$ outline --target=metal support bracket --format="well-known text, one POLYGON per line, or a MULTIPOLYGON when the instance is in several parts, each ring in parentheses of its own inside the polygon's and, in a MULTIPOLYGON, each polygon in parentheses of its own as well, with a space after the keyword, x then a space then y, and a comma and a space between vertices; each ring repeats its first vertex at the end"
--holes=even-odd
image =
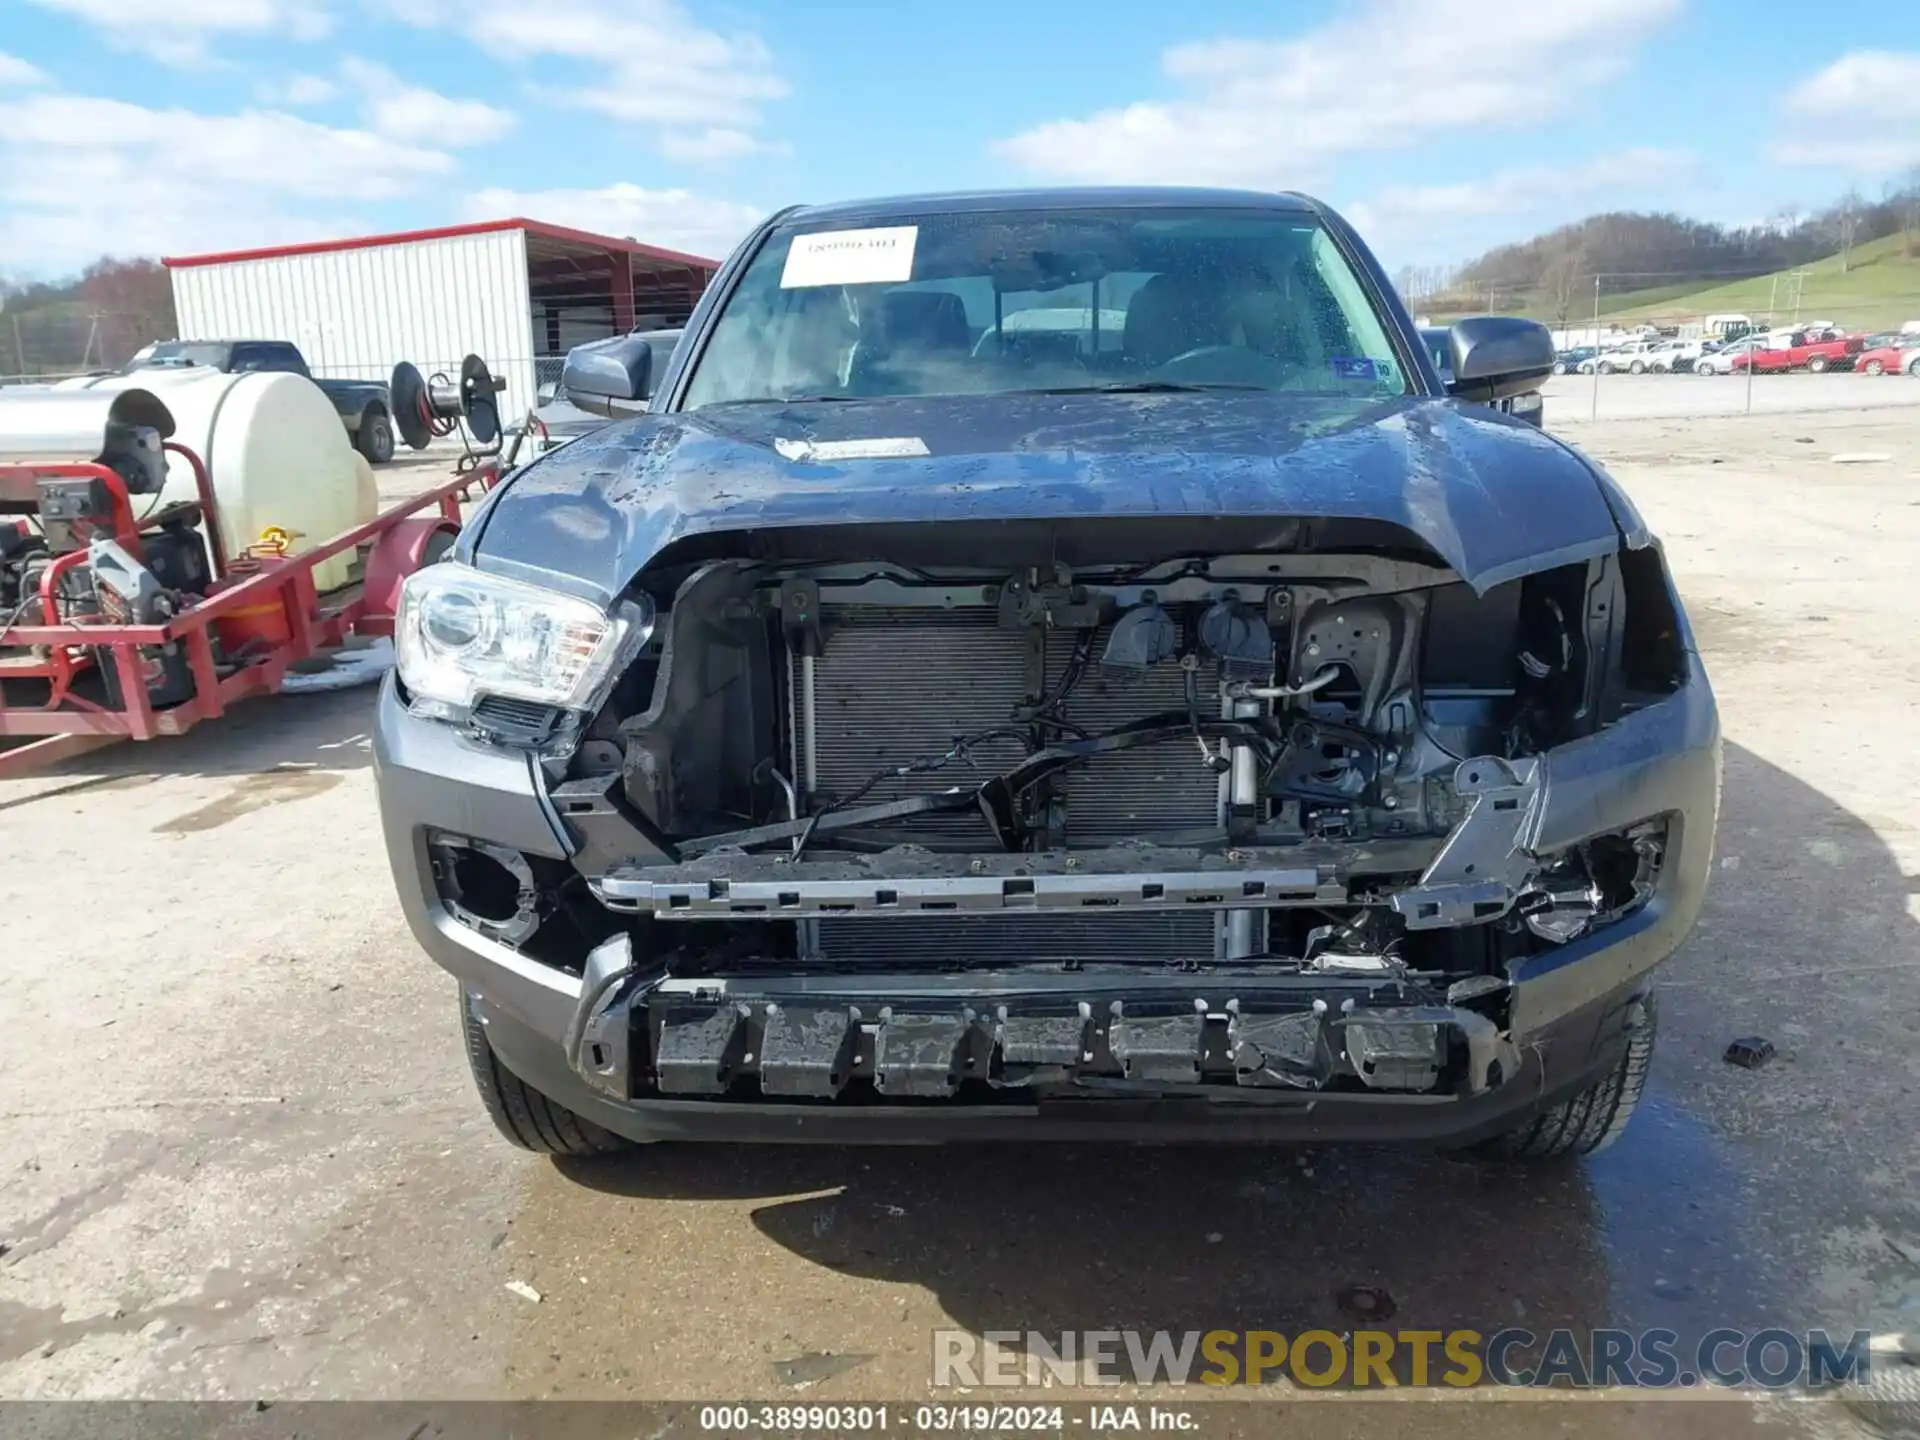
POLYGON ((723 1095, 748 1057, 750 1008, 741 1004, 719 1006, 704 1015, 694 1014, 690 1019, 671 1013, 663 1022, 655 1054, 656 1084, 664 1094, 723 1095))
POLYGON ((876 1086, 884 1095, 923 1098, 949 1098, 957 1088, 963 1067, 971 1063, 970 1043, 973 1020, 971 1013, 952 1015, 901 1014, 884 1008, 874 1043, 876 1086))
POLYGON ((1191 1013, 1176 1016, 1132 1018, 1116 1014, 1108 1029, 1108 1046, 1114 1058, 1122 1064, 1127 1079, 1191 1084, 1198 1081, 1202 1040, 1207 1014, 1197 1009, 1191 1013))
POLYGON ((629 1005, 635 979, 630 939, 624 932, 611 938, 589 952, 583 967, 581 996, 563 1039, 563 1050, 570 1065, 586 1083, 620 1100, 630 1099, 632 1078, 630 1054, 631 1011, 629 1005))
POLYGON ((765 1094, 833 1099, 850 1077, 860 1031, 861 1013, 858 1008, 834 1009, 792 1009, 769 1004, 765 1011, 760 1070, 761 1087, 765 1094))
POLYGON ((1260 1087, 1275 1086, 1320 1089, 1333 1069, 1322 1014, 1312 1010, 1272 1015, 1244 1016, 1234 1012, 1228 1023, 1228 1045, 1237 1085, 1260 1087))
POLYGON ((1510 760, 1498 757, 1481 757, 1460 762, 1454 774, 1454 789, 1467 802, 1467 810, 1417 885, 1392 895, 1392 904, 1410 930, 1450 928, 1499 918, 1512 908, 1537 865, 1530 851, 1546 792, 1544 768, 1540 759, 1510 760))

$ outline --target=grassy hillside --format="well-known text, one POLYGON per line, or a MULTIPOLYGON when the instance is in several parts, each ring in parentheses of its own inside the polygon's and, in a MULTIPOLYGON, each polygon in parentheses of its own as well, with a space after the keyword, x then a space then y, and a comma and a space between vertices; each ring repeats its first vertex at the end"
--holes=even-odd
MULTIPOLYGON (((1920 254, 1908 254, 1903 236, 1895 235, 1855 246, 1844 274, 1837 254, 1806 264, 1796 303, 1791 270, 1718 284, 1694 281, 1600 296, 1602 320, 1633 323, 1677 324, 1713 313, 1744 313, 1761 320, 1770 314, 1775 321, 1827 319, 1854 329, 1897 329, 1904 321, 1920 319, 1920 254)), ((1557 324, 1556 308, 1547 296, 1496 295, 1498 311, 1557 324)), ((1417 306, 1440 324, 1464 314, 1485 313, 1485 295, 1434 298, 1417 306)), ((1589 323, 1594 312, 1590 280, 1568 311, 1567 324, 1576 327, 1589 323)))
POLYGON ((1897 328, 1904 321, 1920 318, 1920 256, 1908 254, 1902 236, 1894 235, 1855 247, 1844 273, 1837 254, 1806 265, 1797 298, 1790 271, 1674 293, 1676 286, 1603 298, 1602 314, 1622 320, 1672 323, 1710 313, 1745 313, 1759 319, 1770 312, 1775 320, 1829 319, 1853 329, 1897 328))

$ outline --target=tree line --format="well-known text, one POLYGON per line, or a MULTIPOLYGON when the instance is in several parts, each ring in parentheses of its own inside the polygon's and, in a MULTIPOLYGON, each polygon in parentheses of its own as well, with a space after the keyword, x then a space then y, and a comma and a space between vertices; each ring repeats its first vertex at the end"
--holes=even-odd
POLYGON ((1608 295, 1673 287, 1677 292, 1787 269, 1836 255, 1844 272, 1856 247, 1891 235, 1903 236, 1902 253, 1920 259, 1920 165, 1871 200, 1851 189, 1817 212, 1787 204, 1756 226, 1726 226, 1669 213, 1612 212, 1594 215, 1522 242, 1498 246, 1460 267, 1404 267, 1395 278, 1402 295, 1415 307, 1432 311, 1525 310, 1564 326, 1590 312, 1597 278, 1608 295))
POLYGON ((70 281, 9 281, 0 276, 0 377, 49 376, 117 368, 148 342, 176 337, 177 325, 170 279, 165 269, 153 260, 102 257, 70 281))

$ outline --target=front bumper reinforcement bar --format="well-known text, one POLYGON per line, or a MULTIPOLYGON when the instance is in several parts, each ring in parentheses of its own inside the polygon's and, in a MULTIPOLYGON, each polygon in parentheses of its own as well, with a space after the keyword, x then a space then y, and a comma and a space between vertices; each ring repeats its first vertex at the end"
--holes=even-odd
POLYGON ((1395 839, 1366 844, 1309 843, 1285 847, 1185 848, 1140 845, 1079 852, 953 854, 906 845, 870 856, 836 856, 795 862, 787 857, 721 852, 675 866, 615 866, 589 882, 596 896, 609 909, 666 919, 795 918, 856 914, 866 916, 1033 911, 1229 909, 1350 903, 1353 878, 1423 873, 1440 849, 1439 839, 1395 839))
POLYGON ((1519 1051, 1485 1013, 1436 1002, 1416 984, 1312 977, 1132 976, 967 977, 771 977, 747 981, 646 978, 632 971, 630 941, 619 935, 592 952, 565 1049, 572 1069, 600 1092, 628 1101, 647 1089, 669 1097, 718 1097, 756 1086, 762 1096, 831 1101, 861 1079, 887 1098, 950 1099, 967 1080, 992 1086, 1198 1094, 1255 1101, 1324 1090, 1336 1081, 1405 1098, 1448 1099, 1482 1094, 1519 1075, 1519 1051))

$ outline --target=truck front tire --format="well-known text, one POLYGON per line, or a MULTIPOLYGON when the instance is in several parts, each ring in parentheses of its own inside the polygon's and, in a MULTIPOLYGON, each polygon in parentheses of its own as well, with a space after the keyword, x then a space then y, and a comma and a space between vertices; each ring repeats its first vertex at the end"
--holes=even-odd
POLYGON ((458 995, 467 1060, 484 1106, 500 1135, 519 1148, 543 1154, 581 1157, 607 1155, 629 1149, 632 1143, 583 1118, 518 1079, 499 1062, 466 994, 458 995))
POLYGON ((355 446, 371 464, 381 465, 392 461, 395 449, 395 437, 392 419, 385 410, 376 407, 368 410, 363 416, 355 438, 355 446))
POLYGON ((1490 1158, 1529 1161, 1561 1161, 1599 1152, 1613 1143, 1623 1132, 1645 1088, 1657 1031, 1655 1000, 1650 993, 1643 997, 1628 1029, 1626 1049, 1615 1067, 1588 1087, 1533 1119, 1520 1129, 1493 1138, 1479 1147, 1479 1153, 1490 1158))

